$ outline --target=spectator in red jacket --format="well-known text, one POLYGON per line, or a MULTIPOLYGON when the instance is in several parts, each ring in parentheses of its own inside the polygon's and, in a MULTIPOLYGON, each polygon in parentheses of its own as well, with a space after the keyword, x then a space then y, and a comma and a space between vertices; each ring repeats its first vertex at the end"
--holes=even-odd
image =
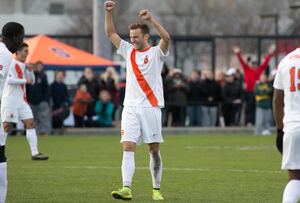
POLYGON ((254 91, 255 85, 263 71, 267 68, 269 62, 273 55, 274 55, 275 49, 274 47, 270 47, 268 55, 265 58, 262 64, 258 66, 255 66, 252 62, 251 64, 251 60, 247 60, 247 64, 242 57, 241 52, 239 47, 235 47, 234 46, 233 51, 237 56, 242 67, 244 72, 245 97, 246 107, 246 124, 250 124, 254 125, 255 123, 255 96, 254 91))

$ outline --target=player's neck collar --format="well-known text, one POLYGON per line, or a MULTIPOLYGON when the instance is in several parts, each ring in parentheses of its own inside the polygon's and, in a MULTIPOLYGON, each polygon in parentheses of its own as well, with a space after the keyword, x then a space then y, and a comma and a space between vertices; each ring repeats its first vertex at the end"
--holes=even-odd
POLYGON ((134 51, 140 52, 144 52, 149 50, 152 46, 149 45, 147 48, 140 50, 138 50, 134 48, 136 50, 134 51))

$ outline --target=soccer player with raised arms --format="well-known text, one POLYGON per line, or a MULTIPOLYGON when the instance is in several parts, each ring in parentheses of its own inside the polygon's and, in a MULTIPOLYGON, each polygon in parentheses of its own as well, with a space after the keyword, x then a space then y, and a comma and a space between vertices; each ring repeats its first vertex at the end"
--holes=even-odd
POLYGON ((161 110, 164 106, 163 90, 161 74, 164 60, 168 54, 168 48, 170 37, 168 33, 152 15, 148 10, 144 9, 139 12, 139 17, 141 21, 145 21, 152 25, 161 39, 158 45, 153 47, 149 44, 150 32, 148 25, 141 23, 134 23, 129 26, 131 44, 122 40, 115 30, 112 13, 116 5, 114 1, 106 1, 104 5, 105 9, 105 33, 117 49, 117 53, 126 59, 126 89, 121 124, 121 141, 123 148, 123 156, 121 168, 122 172, 123 188, 117 191, 112 191, 112 196, 117 199, 129 200, 132 199, 131 189, 132 181, 135 169, 135 163, 134 156, 136 149, 136 144, 143 142, 149 145, 150 165, 153 186, 152 197, 155 200, 162 200, 164 199, 160 191, 160 185, 162 173, 162 159, 160 153, 160 145, 163 141, 161 130, 162 129, 161 116, 161 110))

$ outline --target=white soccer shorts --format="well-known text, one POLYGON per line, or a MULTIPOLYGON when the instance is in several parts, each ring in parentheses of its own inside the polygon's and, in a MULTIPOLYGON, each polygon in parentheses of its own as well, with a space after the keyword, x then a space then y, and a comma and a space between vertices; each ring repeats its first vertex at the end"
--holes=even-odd
POLYGON ((128 141, 133 142, 138 144, 143 143, 161 143, 164 141, 161 133, 162 129, 162 124, 161 120, 162 114, 161 109, 157 107, 137 107, 125 106, 122 113, 121 128, 121 142, 128 141))
POLYGON ((33 114, 31 109, 29 105, 30 104, 23 102, 25 103, 22 103, 21 107, 15 108, 11 106, 9 107, 1 107, 1 114, 2 122, 7 122, 18 123, 19 120, 23 121, 24 120, 31 119, 33 118, 33 114))
POLYGON ((282 167, 283 170, 293 170, 300 169, 300 131, 298 128, 298 130, 290 132, 288 132, 284 134, 283 145, 282 167))

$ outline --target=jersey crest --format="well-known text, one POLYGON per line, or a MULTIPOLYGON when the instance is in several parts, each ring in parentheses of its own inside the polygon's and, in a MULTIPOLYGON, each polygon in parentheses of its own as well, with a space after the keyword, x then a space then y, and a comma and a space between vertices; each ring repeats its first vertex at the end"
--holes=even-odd
POLYGON ((144 64, 147 64, 149 60, 148 57, 148 56, 147 54, 144 60, 144 64))

